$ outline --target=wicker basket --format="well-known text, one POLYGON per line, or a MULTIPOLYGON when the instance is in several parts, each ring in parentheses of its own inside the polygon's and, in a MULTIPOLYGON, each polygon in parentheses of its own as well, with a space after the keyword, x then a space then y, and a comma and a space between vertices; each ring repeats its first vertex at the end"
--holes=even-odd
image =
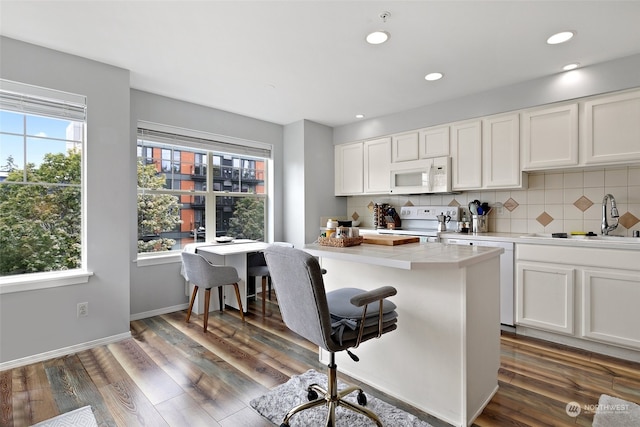
POLYGON ((318 243, 323 246, 340 247, 344 247, 360 245, 364 239, 363 237, 353 237, 337 238, 319 237, 318 243))

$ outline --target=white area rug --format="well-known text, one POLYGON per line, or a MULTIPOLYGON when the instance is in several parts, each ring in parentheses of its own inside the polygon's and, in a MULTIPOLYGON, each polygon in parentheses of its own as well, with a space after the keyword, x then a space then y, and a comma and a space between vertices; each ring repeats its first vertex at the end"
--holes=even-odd
POLYGON ((636 427, 640 426, 640 406, 634 403, 604 394, 603 393, 600 397, 592 425, 594 427, 636 427))
POLYGON ((36 424, 32 427, 97 427, 97 423, 90 406, 86 406, 81 408, 68 412, 36 424))
MULTIPOLYGON (((251 401, 250 404, 257 412, 277 425, 281 424, 287 412, 294 407, 307 401, 307 387, 311 384, 316 383, 326 389, 327 379, 325 374, 319 373, 314 370, 310 370, 300 376, 294 376, 286 383, 276 387, 266 394, 251 401)), ((404 427, 431 427, 431 425, 385 402, 367 394, 367 408, 377 414, 385 426, 404 427)), ((322 426, 326 420, 327 410, 326 406, 319 406, 299 413, 293 416, 290 421, 290 427, 307 426, 322 426)), ((367 427, 376 425, 369 418, 338 406, 336 411, 337 427, 367 427)), ((346 399, 357 404, 357 391, 348 395, 346 399)), ((347 385, 339 381, 338 388, 343 389, 347 385)))

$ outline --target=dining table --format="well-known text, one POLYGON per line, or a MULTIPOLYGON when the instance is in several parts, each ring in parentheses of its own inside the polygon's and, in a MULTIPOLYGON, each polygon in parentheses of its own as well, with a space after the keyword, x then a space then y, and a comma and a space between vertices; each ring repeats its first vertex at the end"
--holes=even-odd
MULTIPOLYGON (((270 244, 264 242, 248 239, 235 239, 227 242, 193 243, 185 245, 183 251, 196 253, 201 255, 210 262, 215 265, 222 265, 236 267, 240 281, 238 282, 243 311, 247 313, 247 255, 253 253, 260 252, 267 248, 270 244)), ((229 286, 225 286, 223 292, 223 306, 229 306, 238 310, 239 308, 233 288, 229 286)), ((204 294, 199 292, 194 302, 193 313, 201 315, 204 311, 204 294)), ((215 295, 218 293, 211 293, 210 307, 210 311, 220 310, 220 303, 215 295)), ((189 283, 185 293, 189 296, 193 289, 193 284, 189 283)))

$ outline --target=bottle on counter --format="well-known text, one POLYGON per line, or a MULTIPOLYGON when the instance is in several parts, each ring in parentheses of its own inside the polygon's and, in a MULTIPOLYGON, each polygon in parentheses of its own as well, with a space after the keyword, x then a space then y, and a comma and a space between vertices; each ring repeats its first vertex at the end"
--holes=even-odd
POLYGON ((338 226, 338 221, 333 219, 328 219, 326 226, 327 230, 326 231, 326 237, 334 237, 335 235, 336 229, 338 226))

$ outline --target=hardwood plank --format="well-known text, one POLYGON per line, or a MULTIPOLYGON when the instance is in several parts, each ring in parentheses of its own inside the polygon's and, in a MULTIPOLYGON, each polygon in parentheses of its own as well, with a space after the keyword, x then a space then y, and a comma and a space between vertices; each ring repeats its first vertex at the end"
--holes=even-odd
POLYGON ((12 403, 15 426, 28 425, 53 417, 59 413, 58 409, 56 405, 44 367, 41 362, 14 369, 12 375, 13 399, 12 403))
POLYGON ((168 425, 155 407, 138 387, 136 383, 130 378, 126 378, 119 381, 101 387, 100 391, 111 414, 113 414, 113 419, 109 420, 96 416, 99 425, 120 426, 149 426, 160 427, 168 425))
POLYGON ((12 401, 13 385, 12 372, 9 370, 0 372, 0 425, 2 426, 13 427, 13 406, 12 401))
POLYGON ((130 338, 113 344, 109 344, 108 348, 116 359, 153 405, 179 395, 184 392, 164 371, 157 366, 149 356, 138 346, 134 340, 130 338))
POLYGON ((55 359, 49 362, 45 362, 45 370, 53 391, 53 395, 58 411, 56 415, 68 412, 87 405, 91 406, 97 420, 104 420, 105 425, 114 425, 108 409, 105 405, 102 395, 82 364, 77 354, 55 359))
POLYGON ((157 405, 156 408, 170 426, 181 427, 185 426, 194 427, 220 427, 219 423, 203 409, 199 402, 196 401, 186 394, 168 400, 157 405))

